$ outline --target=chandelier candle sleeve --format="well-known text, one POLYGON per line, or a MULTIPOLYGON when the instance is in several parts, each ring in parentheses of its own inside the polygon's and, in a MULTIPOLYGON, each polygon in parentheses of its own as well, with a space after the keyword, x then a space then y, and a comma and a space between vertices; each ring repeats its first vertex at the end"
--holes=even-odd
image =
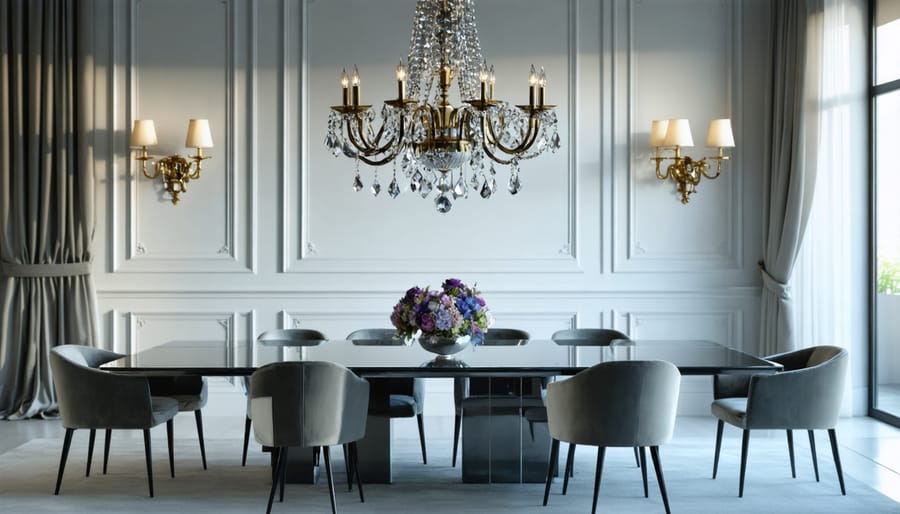
POLYGON ((354 107, 358 107, 360 100, 360 78, 358 70, 355 64, 353 72, 351 79, 352 87, 352 102, 354 107))
POLYGON ((342 104, 344 107, 348 106, 350 102, 349 83, 350 81, 345 68, 342 72, 340 81, 342 88, 342 104))

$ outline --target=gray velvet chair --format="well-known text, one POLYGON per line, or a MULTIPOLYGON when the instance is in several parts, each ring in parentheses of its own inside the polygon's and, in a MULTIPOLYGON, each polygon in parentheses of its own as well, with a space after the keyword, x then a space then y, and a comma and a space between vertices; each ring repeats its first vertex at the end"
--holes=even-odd
POLYGON ((124 356, 117 353, 90 347, 75 345, 62 345, 51 349, 50 362, 54 384, 57 394, 62 424, 66 429, 56 485, 54 493, 58 495, 73 434, 76 429, 91 429, 89 456, 93 445, 93 434, 96 429, 139 429, 143 431, 146 463, 150 497, 154 497, 151 455, 150 428, 166 422, 170 470, 174 478, 174 464, 172 440, 173 432, 172 418, 178 413, 178 402, 170 398, 151 396, 148 382, 145 377, 113 374, 96 368, 105 363, 124 356))
MULTIPOLYGON (((570 329, 557 331, 550 337, 557 345, 566 346, 609 346, 617 342, 619 343, 630 342, 630 338, 624 333, 611 329, 582 328, 580 329, 570 329)), ((568 448, 565 472, 571 477, 573 473, 573 462, 576 444, 570 443, 568 448)), ((638 448, 634 447, 635 464, 640 468, 641 464, 638 448)))
POLYGON ((786 429, 792 474, 796 478, 792 429, 808 429, 816 480, 819 481, 814 434, 814 429, 827 429, 829 436, 842 495, 846 494, 835 431, 845 384, 848 362, 848 352, 842 348, 831 346, 818 346, 770 356, 764 358, 783 365, 785 371, 772 375, 734 376, 719 375, 714 378, 714 400, 711 406, 712 413, 718 418, 713 474, 716 478, 724 425, 725 421, 743 430, 739 490, 739 498, 743 494, 750 429, 786 429))
MULTIPOLYGON (((372 398, 388 396, 389 400, 388 405, 380 405, 370 404, 369 413, 378 416, 386 416, 392 418, 404 418, 415 417, 417 421, 423 463, 427 465, 427 454, 424 430, 424 421, 425 383, 423 378, 368 378, 371 388, 372 398)), ((347 335, 347 340, 376 345, 380 343, 393 341, 395 329, 361 329, 347 335)))
MULTIPOLYGON (((261 333, 257 338, 258 343, 288 347, 315 346, 328 339, 323 333, 316 330, 308 329, 273 329, 261 333)), ((250 398, 248 394, 245 421, 242 460, 242 466, 246 466, 247 455, 252 421, 251 417, 250 402, 250 398)), ((245 377, 244 381, 245 389, 249 392, 249 378, 245 377)))
POLYGON ((358 471, 356 442, 365 435, 366 419, 369 400, 369 384, 346 368, 335 363, 307 361, 273 363, 260 368, 251 375, 249 396, 255 437, 258 442, 274 449, 275 471, 268 501, 267 513, 271 511, 276 486, 281 483, 281 500, 283 501, 287 452, 289 447, 321 448, 324 459, 332 510, 336 512, 335 497, 329 446, 349 444, 350 468, 356 477, 361 501, 365 501, 358 471))
POLYGON ((550 383, 547 393, 547 408, 549 427, 552 443, 543 503, 547 505, 553 474, 557 464, 560 441, 598 446, 598 451, 592 511, 596 511, 603 461, 607 447, 640 447, 644 474, 644 495, 648 496, 645 449, 649 447, 666 513, 670 512, 663 474, 659 456, 659 446, 669 441, 673 432, 681 378, 678 370, 673 364, 663 361, 614 361, 596 365, 568 379, 550 383))
MULTIPOLYGON (((157 397, 167 397, 176 400, 179 406, 179 412, 194 412, 199 444, 203 470, 207 469, 201 409, 205 406, 208 398, 208 391, 207 378, 199 376, 169 376, 165 377, 148 377, 151 395, 157 397)), ((108 460, 112 429, 106 429, 105 434, 103 469, 103 474, 107 473, 108 460)), ((92 430, 89 451, 93 448, 94 431, 92 430)), ((90 463, 88 465, 88 474, 90 470, 90 463)), ((89 454, 89 463, 91 459, 89 454)))
MULTIPOLYGON (((464 404, 471 394, 471 379, 467 377, 456 377, 454 381, 454 396, 455 414, 452 457, 452 466, 455 467, 457 460, 458 448, 460 437, 464 404)), ((525 330, 502 328, 491 328, 483 334, 483 346, 506 345, 515 345, 530 339, 530 334, 525 330)), ((476 379, 476 384, 485 383, 485 379, 476 379)), ((480 389, 477 384, 475 390, 480 389)), ((487 393, 487 390, 481 392, 487 393)), ((481 388, 486 389, 486 386, 481 388)))

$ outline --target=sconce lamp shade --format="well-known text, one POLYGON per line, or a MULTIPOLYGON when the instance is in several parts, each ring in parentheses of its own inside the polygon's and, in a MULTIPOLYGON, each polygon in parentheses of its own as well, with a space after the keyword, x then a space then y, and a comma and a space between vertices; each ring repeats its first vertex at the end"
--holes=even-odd
POLYGON ((693 146, 693 141, 688 119, 672 119, 667 121, 667 128, 663 146, 672 146, 689 147, 693 146))
POLYGON ((207 119, 190 119, 184 147, 193 148, 209 148, 213 147, 213 143, 209 123, 207 119))
POLYGON ((735 145, 730 119, 715 119, 710 122, 706 146, 709 147, 734 147, 735 145))
POLYGON ((649 140, 649 147, 657 147, 664 146, 668 123, 668 120, 653 120, 650 131, 649 140))
POLYGON ((153 120, 134 120, 133 129, 130 139, 130 146, 134 147, 153 146, 158 144, 157 137, 153 120))

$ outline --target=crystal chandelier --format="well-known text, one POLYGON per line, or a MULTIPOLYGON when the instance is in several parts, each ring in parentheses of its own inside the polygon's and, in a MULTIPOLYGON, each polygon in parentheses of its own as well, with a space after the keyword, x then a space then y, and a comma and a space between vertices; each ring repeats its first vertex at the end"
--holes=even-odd
POLYGON ((342 104, 331 108, 325 144, 335 157, 343 155, 355 160, 356 166, 353 188, 358 192, 364 188, 360 173, 360 161, 376 168, 369 190, 376 197, 381 191, 377 168, 391 163, 393 170, 387 193, 395 199, 401 191, 398 174, 406 177, 409 190, 426 198, 434 192, 436 210, 442 213, 450 211, 453 201, 474 191, 483 198, 490 198, 497 190, 496 165, 509 166, 508 192, 515 195, 520 189, 519 162, 539 155, 549 149, 554 152, 560 147, 555 106, 545 103, 546 77, 542 67, 538 73, 532 65, 529 77, 529 104, 514 106, 494 98, 495 70, 483 59, 476 29, 473 0, 417 0, 407 67, 401 62, 397 69, 397 98, 384 101, 379 121, 372 106, 360 104, 360 78, 356 66, 349 78, 345 70, 341 78, 342 104), (457 107, 450 104, 449 91, 455 76, 463 103, 457 107))

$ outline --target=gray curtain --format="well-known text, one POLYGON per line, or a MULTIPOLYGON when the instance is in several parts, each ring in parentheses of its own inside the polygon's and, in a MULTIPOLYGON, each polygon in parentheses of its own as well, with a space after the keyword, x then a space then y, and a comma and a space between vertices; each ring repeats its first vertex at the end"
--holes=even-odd
POLYGON ((49 349, 63 343, 94 344, 97 330, 95 296, 90 270, 94 215, 92 155, 87 144, 93 122, 91 79, 93 72, 79 56, 79 33, 85 39, 90 33, 90 3, 76 0, 0 0, 0 418, 12 419, 55 414, 56 400, 49 367, 49 349))
POLYGON ((772 70, 770 88, 770 103, 771 139, 766 152, 769 166, 763 172, 763 260, 759 263, 763 284, 761 299, 761 323, 759 355, 767 355, 792 350, 798 346, 793 336, 790 288, 790 280, 808 220, 815 188, 820 110, 823 27, 823 0, 797 0, 791 1, 771 0, 772 25, 771 44, 772 70))

